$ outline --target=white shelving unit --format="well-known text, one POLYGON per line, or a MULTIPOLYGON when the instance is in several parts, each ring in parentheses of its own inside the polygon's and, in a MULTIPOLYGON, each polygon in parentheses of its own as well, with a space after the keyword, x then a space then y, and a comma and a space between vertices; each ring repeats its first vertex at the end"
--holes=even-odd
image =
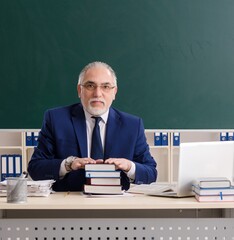
POLYGON ((168 130, 161 130, 147 129, 145 131, 147 142, 149 146, 152 157, 153 156, 157 163, 158 177, 157 181, 162 182, 166 182, 164 183, 170 182, 170 171, 171 173, 170 166, 170 151, 171 145, 170 138, 170 134, 168 134, 168 145, 166 146, 155 146, 154 139, 155 138, 154 134, 157 132, 164 132, 168 133, 168 130))
MULTIPOLYGON (((234 134, 234 129, 228 129, 206 130, 189 130, 179 129, 175 130, 159 129, 146 129, 145 131, 148 145, 149 143, 150 152, 157 162, 158 176, 158 182, 173 183, 177 181, 178 162, 179 156, 179 146, 173 146, 173 137, 174 133, 179 133, 180 137, 180 143, 187 142, 193 142, 216 141, 220 141, 220 133, 230 133, 234 134), (154 135, 157 132, 164 133, 168 133, 168 145, 164 146, 155 146, 154 135)), ((21 154, 23 163, 22 166, 23 171, 26 171, 28 163, 32 155, 34 150, 34 146, 26 146, 26 132, 37 132, 41 129, 2 129, 0 132, 0 155, 7 154, 21 154)))
POLYGON ((37 132, 40 130, 38 129, 27 129, 23 130, 13 129, 2 129, 4 130, 0 130, 0 155, 7 154, 18 154, 22 155, 22 170, 25 171, 27 170, 28 161, 29 161, 32 155, 34 150, 34 146, 26 146, 26 132, 37 132))

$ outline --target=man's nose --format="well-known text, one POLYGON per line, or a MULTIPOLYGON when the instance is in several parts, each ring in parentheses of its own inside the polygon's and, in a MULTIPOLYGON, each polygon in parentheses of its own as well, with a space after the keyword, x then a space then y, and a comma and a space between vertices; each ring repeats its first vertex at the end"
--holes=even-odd
POLYGON ((102 96, 102 90, 100 86, 96 86, 96 88, 94 90, 94 95, 97 96, 102 96))

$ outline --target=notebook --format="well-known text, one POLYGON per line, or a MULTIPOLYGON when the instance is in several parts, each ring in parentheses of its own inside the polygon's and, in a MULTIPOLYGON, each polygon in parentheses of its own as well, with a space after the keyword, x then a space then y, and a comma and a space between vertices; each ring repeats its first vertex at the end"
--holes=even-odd
POLYGON ((204 142, 182 143, 180 145, 180 149, 178 167, 178 180, 176 185, 169 185, 160 193, 157 188, 157 184, 154 184, 150 190, 147 190, 147 195, 163 196, 168 197, 182 197, 193 196, 194 194, 192 191, 192 184, 197 178, 206 177, 226 177, 233 182, 234 151, 234 141, 220 141, 218 142, 204 142))

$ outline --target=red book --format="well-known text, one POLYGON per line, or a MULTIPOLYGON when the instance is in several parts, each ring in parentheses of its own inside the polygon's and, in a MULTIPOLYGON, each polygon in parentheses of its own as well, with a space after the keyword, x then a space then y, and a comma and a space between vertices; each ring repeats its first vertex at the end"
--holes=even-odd
POLYGON ((86 178, 86 184, 91 185, 121 185, 120 178, 86 178))

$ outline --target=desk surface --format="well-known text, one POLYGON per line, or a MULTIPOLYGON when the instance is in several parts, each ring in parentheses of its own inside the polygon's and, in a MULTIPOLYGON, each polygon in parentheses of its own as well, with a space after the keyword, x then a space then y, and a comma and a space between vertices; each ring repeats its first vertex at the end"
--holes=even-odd
POLYGON ((234 208, 234 202, 216 202, 200 203, 196 201, 194 197, 176 199, 174 198, 157 197, 151 196, 147 196, 140 194, 131 195, 127 196, 89 197, 78 192, 67 193, 61 192, 52 194, 48 197, 28 197, 27 203, 18 204, 8 203, 7 204, 5 196, 0 198, 0 210, 23 209, 27 210, 36 209, 46 209, 50 210, 61 209, 68 210, 66 209, 83 210, 87 209, 90 210, 97 210, 104 209, 102 210, 115 209, 181 209, 221 209, 234 208))

